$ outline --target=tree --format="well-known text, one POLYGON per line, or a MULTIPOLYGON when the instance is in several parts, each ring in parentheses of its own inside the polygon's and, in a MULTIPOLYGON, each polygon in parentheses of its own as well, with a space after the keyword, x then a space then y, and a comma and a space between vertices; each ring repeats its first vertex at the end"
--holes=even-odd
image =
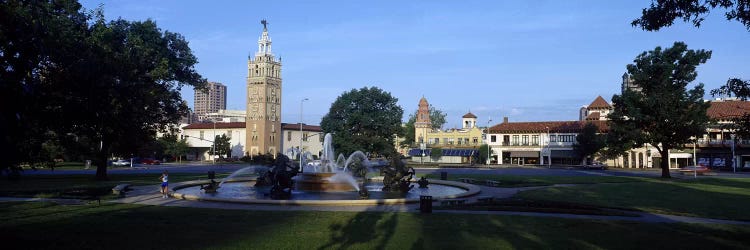
POLYGON ((214 155, 218 155, 222 157, 226 156, 227 158, 231 157, 231 147, 230 138, 228 137, 224 134, 220 135, 216 135, 214 139, 214 143, 211 149, 209 149, 209 154, 214 155))
POLYGON ((487 144, 483 144, 479 147, 478 151, 477 160, 475 160, 479 163, 485 164, 487 162, 489 154, 489 145, 487 144))
MULTIPOLYGON (((415 141, 415 129, 414 125, 416 121, 417 111, 413 112, 415 113, 409 115, 409 118, 407 122, 403 127, 405 140, 401 142, 401 145, 406 147, 414 145, 415 141)), ((430 106, 429 111, 431 126, 432 129, 440 129, 446 122, 446 113, 438 109, 433 106, 430 106)))
POLYGON ((695 27, 699 27, 704 19, 712 9, 719 7, 728 11, 723 14, 728 21, 734 20, 741 22, 750 32, 750 0, 656 0, 651 3, 650 7, 642 9, 642 16, 632 21, 631 25, 640 27, 645 30, 650 31, 655 31, 672 25, 675 19, 681 18, 684 22, 692 22, 695 27))
POLYGON ((581 132, 577 135, 576 139, 577 143, 573 145, 575 152, 585 160, 590 156, 597 154, 604 146, 605 138, 603 135, 598 134, 599 127, 595 124, 590 122, 585 124, 582 128, 581 132))
MULTIPOLYGON (((96 147, 94 163, 97 167, 97 179, 107 179, 107 159, 111 154, 132 153, 141 142, 153 141, 156 133, 167 130, 168 125, 173 124, 189 110, 178 93, 181 87, 187 85, 203 88, 206 82, 194 69, 197 60, 181 35, 167 31, 162 32, 152 20, 131 22, 120 19, 106 23, 101 7, 89 15, 82 13, 81 6, 75 1, 32 1, 28 3, 13 2, 0 5, 0 15, 3 19, 0 53, 2 87, 2 128, 14 135, 4 136, 4 141, 23 149, 26 138, 52 131, 59 135, 73 135, 91 140, 96 147), (21 54, 24 58, 20 62, 13 56, 21 54), (7 110, 5 102, 13 103, 7 110)), ((8 160, 12 164, 17 163, 22 157, 8 160)))
POLYGON ((703 134, 709 120, 706 113, 709 104, 702 99, 704 94, 703 84, 699 83, 689 91, 686 86, 697 78, 696 66, 706 62, 711 56, 711 52, 703 50, 688 50, 687 45, 681 42, 675 42, 673 47, 664 49, 657 47, 652 51, 644 52, 635 58, 634 63, 627 65, 627 69, 635 84, 641 88, 640 90, 626 90, 620 95, 614 95, 612 99, 614 108, 613 112, 609 116, 609 129, 610 137, 621 138, 615 146, 625 149, 650 144, 660 153, 662 159, 660 163, 663 178, 670 178, 668 166, 668 159, 669 150, 689 142, 692 136, 703 134))
POLYGON ((78 50, 75 45, 83 39, 87 25, 87 17, 81 10, 81 6, 76 0, 49 0, 47 1, 3 1, 0 7, 0 129, 0 143, 6 146, 6 150, 0 160, 0 169, 18 166, 20 162, 29 161, 41 154, 41 144, 50 139, 49 127, 54 127, 57 122, 50 114, 55 114, 56 106, 50 105, 49 98, 58 97, 48 92, 51 79, 43 74, 64 71, 75 61, 82 60, 76 57, 78 50))
POLYGON ((333 145, 338 151, 347 155, 359 150, 378 155, 392 155, 394 150, 394 135, 404 135, 401 126, 401 119, 404 115, 401 107, 397 105, 397 98, 392 97, 391 94, 376 87, 364 87, 360 89, 353 89, 340 95, 331 106, 328 113, 321 119, 321 127, 327 133, 333 133, 333 145))
POLYGON ((433 161, 438 161, 443 155, 443 153, 442 148, 438 147, 433 147, 430 152, 431 152, 430 155, 433 161))
POLYGON ((163 135, 163 137, 159 138, 159 142, 164 150, 164 153, 171 156, 176 157, 178 161, 181 161, 181 157, 189 152, 190 145, 185 138, 179 139, 175 133, 171 133, 163 135))

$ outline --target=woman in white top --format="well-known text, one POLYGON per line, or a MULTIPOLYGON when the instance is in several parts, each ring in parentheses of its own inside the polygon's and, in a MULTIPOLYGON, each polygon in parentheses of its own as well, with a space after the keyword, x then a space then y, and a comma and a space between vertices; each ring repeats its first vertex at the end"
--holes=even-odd
POLYGON ((168 172, 166 169, 161 176, 160 178, 162 182, 161 187, 161 193, 163 194, 163 198, 167 198, 168 192, 168 172))

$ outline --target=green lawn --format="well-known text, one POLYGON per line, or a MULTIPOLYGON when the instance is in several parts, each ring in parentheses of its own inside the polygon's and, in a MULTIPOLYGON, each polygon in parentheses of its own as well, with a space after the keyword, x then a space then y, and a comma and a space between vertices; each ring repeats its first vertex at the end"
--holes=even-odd
POLYGON ((24 249, 150 249, 158 248, 181 249, 442 249, 542 249, 556 248, 577 249, 636 249, 641 248, 664 249, 742 249, 750 245, 750 228, 743 226, 684 224, 655 224, 510 216, 363 212, 253 211, 147 206, 127 204, 81 205, 57 205, 50 203, 0 203, 0 217, 4 219, 0 226, 0 240, 7 246, 18 246, 24 249))
POLYGON ((616 207, 640 210, 657 213, 750 221, 750 192, 750 178, 706 178, 678 180, 667 180, 643 178, 641 182, 634 182, 611 184, 584 185, 569 187, 554 187, 523 192, 516 196, 523 199, 558 201, 609 207, 616 207))
MULTIPOLYGON (((500 187, 517 187, 540 186, 547 186, 557 184, 580 184, 603 183, 613 183, 640 182, 645 180, 648 178, 636 177, 599 176, 529 176, 507 175, 493 175, 471 174, 448 174, 448 180, 459 181, 459 178, 472 178, 480 181, 481 182, 485 180, 494 180, 500 182, 500 187)), ((432 179, 440 179, 440 174, 427 174, 426 177, 432 179)))
MULTIPOLYGON (((109 180, 105 181, 96 181, 91 173, 86 175, 23 175, 21 180, 14 181, 10 181, 5 178, 0 178, 0 196, 16 196, 29 197, 33 196, 50 197, 73 197, 101 195, 111 194, 111 188, 121 183, 129 183, 133 185, 156 185, 160 183, 160 174, 108 174, 109 180)), ((202 179, 207 179, 207 174, 201 174, 171 173, 170 176, 170 182, 178 182, 202 179)), ((216 177, 221 178, 225 177, 229 174, 217 174, 216 177)))

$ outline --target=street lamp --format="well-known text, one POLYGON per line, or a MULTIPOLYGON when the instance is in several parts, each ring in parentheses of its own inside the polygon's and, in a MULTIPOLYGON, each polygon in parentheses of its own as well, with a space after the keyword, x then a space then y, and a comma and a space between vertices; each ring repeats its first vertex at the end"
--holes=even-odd
POLYGON ((736 173, 735 155, 735 139, 736 135, 735 134, 731 134, 732 144, 732 164, 733 172, 736 173))
POLYGON ((548 140, 546 144, 546 148, 547 148, 549 154, 548 157, 548 168, 551 168, 551 150, 550 146, 551 140, 550 142, 551 137, 550 133, 549 129, 550 130, 548 126, 545 126, 545 127, 547 131, 548 140))
POLYGON ((307 98, 305 98, 301 100, 300 105, 300 121, 299 128, 300 132, 299 147, 299 160, 300 172, 303 172, 302 159, 303 146, 302 145, 303 134, 302 130, 303 118, 303 105, 304 101, 310 100, 307 98))
POLYGON ((693 137, 694 141, 693 142, 693 151, 694 169, 694 178, 697 179, 697 173, 698 167, 696 155, 696 148, 697 140, 697 136, 693 137))
POLYGON ((213 137, 214 141, 212 145, 213 148, 212 153, 212 161, 214 165, 215 163, 216 153, 215 149, 216 149, 215 141, 216 143, 216 122, 213 118, 212 120, 213 124, 213 137))
POLYGON ((489 139, 489 132, 490 124, 492 121, 492 119, 490 118, 487 123, 488 125, 486 130, 487 148, 488 154, 487 161, 487 165, 490 165, 491 163, 490 156, 491 158, 491 148, 489 144, 490 140, 489 139))

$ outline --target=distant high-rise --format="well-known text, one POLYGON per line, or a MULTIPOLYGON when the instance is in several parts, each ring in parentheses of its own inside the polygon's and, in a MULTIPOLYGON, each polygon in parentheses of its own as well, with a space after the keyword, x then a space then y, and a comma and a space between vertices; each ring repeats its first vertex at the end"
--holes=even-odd
POLYGON ((205 115, 209 113, 215 113, 221 110, 226 110, 226 100, 227 90, 226 86, 220 83, 216 82, 208 82, 206 91, 197 90, 195 91, 194 100, 194 113, 201 119, 205 119, 205 115))

